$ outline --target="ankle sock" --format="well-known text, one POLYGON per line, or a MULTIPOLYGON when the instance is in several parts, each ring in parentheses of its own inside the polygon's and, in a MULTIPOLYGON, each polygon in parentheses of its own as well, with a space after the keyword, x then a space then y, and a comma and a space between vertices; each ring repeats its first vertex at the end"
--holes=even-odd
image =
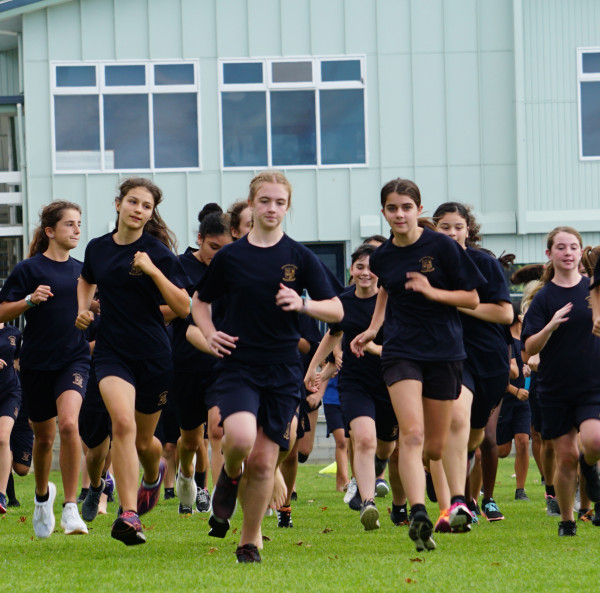
POLYGON ((10 472, 7 484, 6 493, 8 500, 14 500, 16 497, 14 486, 14 478, 12 472, 10 472))
POLYGON ((38 495, 36 492, 35 497, 36 501, 39 503, 47 502, 49 499, 49 491, 48 489, 45 495, 38 495))
POLYGON ((459 502, 465 504, 465 497, 461 495, 458 495, 451 497, 451 507, 454 503, 459 502))
POLYGON ((546 483, 545 490, 547 495, 555 497, 556 496, 554 486, 552 485, 547 485, 546 483))
POLYGON ((206 471, 202 471, 204 472, 195 472, 194 476, 196 485, 201 488, 206 488, 206 471))

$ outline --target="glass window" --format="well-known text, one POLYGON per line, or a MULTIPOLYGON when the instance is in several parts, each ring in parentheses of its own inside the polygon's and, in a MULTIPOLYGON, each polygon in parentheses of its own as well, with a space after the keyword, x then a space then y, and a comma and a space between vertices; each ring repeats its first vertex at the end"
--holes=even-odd
POLYGON ((192 93, 153 94, 154 130, 154 147, 155 166, 161 168, 174 168, 191 167, 199 167, 198 131, 197 95, 192 93))
POLYGON ((582 56, 582 65, 583 73, 600 73, 600 53, 584 53, 582 56))
POLYGON ((193 64, 165 64, 161 65, 155 65, 154 69, 155 75, 155 85, 173 85, 194 84, 194 69, 193 64))
POLYGON ((312 62, 272 62, 272 79, 274 83, 299 82, 310 82, 313 80, 312 71, 312 62))
POLYGON ((105 66, 105 82, 107 86, 142 86, 146 84, 146 77, 145 66, 141 65, 119 65, 115 66, 105 66))
POLYGON ((148 98, 146 94, 129 94, 125 95, 104 95, 104 135, 106 168, 113 169, 145 169, 150 167, 149 135, 148 98))
POLYGON ((267 152, 266 103, 266 92, 223 92, 222 97, 223 148, 223 163, 225 167, 265 166, 268 161, 267 152))
POLYGON ((317 161, 316 154, 315 91, 301 91, 280 91, 271 93, 271 124, 272 146, 272 163, 276 166, 301 165, 315 165, 317 161))
POLYGON ((59 87, 91 87, 96 86, 96 70, 95 66, 58 66, 56 69, 56 85, 59 87))
POLYGON ((345 90, 320 90, 321 139, 321 157, 322 163, 327 165, 365 163, 364 95, 362 89, 347 89, 345 90))
POLYGON ((587 157, 600 156, 600 81, 596 82, 585 82, 581 83, 581 115, 582 137, 582 156, 587 157))
POLYGON ((331 60, 321 62, 321 78, 323 82, 352 81, 361 81, 361 65, 359 60, 331 60))
POLYGON ((227 63, 223 65, 223 80, 224 84, 240 84, 263 83, 263 72, 262 63, 227 63))

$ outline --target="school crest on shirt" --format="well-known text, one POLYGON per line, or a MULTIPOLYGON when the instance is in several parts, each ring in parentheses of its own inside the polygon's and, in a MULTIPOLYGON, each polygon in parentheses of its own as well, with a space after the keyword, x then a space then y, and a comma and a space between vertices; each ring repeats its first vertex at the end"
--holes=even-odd
POLYGON ((283 282, 292 282, 296 281, 297 266, 293 264, 287 264, 282 266, 283 274, 283 282))
POLYGON ((21 461, 27 462, 30 460, 31 454, 29 451, 26 451, 22 453, 21 461))
POLYGON ((424 274, 430 273, 434 271, 435 269, 433 262, 434 258, 431 256, 425 256, 419 259, 421 266, 422 266, 420 272, 424 274))
POLYGON ((77 373, 73 373, 73 384, 80 388, 83 388, 83 377, 81 374, 77 373))
POLYGON ((18 417, 19 409, 18 407, 15 407, 13 413, 14 417, 16 418, 18 417))
POLYGON ((11 334, 8 339, 10 344, 12 347, 16 347, 16 336, 12 336, 11 334))
POLYGON ((399 426, 396 424, 394 427, 390 436, 394 439, 395 439, 398 437, 399 431, 399 426))
POLYGON ((287 425, 283 438, 286 440, 290 440, 291 423, 292 422, 288 422, 287 425))
POLYGON ((144 274, 143 273, 140 268, 139 268, 134 264, 134 260, 133 260, 129 263, 131 263, 131 267, 129 271, 129 275, 136 276, 141 276, 144 274))
POLYGON ((157 405, 160 406, 165 406, 167 402, 167 399, 168 391, 164 391, 158 396, 158 400, 157 405))
POLYGON ((591 296, 586 296, 585 299, 587 303, 589 309, 592 309, 591 300, 591 296))

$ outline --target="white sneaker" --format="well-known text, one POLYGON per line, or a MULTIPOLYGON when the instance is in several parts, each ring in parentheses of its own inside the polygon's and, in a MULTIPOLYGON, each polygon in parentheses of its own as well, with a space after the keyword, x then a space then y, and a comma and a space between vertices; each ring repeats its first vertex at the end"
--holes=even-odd
POLYGON ((48 484, 48 491, 49 497, 47 501, 41 503, 36 500, 34 494, 34 503, 35 505, 33 517, 33 524, 35 535, 39 538, 48 538, 53 533, 55 525, 55 519, 53 511, 53 505, 56 495, 56 486, 50 482, 48 484))
POLYGON ((184 476, 182 472, 181 466, 179 466, 176 484, 177 494, 181 503, 185 506, 192 507, 196 504, 197 487, 193 476, 189 477, 184 476))
POLYGON ((346 493, 343 500, 345 504, 348 504, 352 499, 356 493, 357 491, 357 484, 356 479, 352 476, 351 480, 348 485, 346 493))
POLYGON ((88 534, 88 529, 85 523, 80 516, 76 503, 72 502, 70 503, 66 503, 63 508, 61 520, 61 526, 64 530, 66 535, 75 534, 88 534))

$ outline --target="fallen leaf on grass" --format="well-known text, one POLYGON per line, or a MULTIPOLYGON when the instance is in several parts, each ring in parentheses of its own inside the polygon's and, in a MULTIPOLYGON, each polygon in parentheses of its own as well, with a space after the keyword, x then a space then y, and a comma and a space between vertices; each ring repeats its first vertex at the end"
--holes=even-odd
POLYGON ((501 564, 497 562, 493 562, 492 564, 491 562, 491 566, 501 566, 501 564))
POLYGON ((148 526, 144 524, 142 524, 143 529, 149 531, 154 530, 155 528, 155 526, 153 525, 148 526))
POLYGON ((332 560, 335 559, 337 560, 339 558, 338 555, 336 555, 333 557, 328 556, 328 559, 332 560))
POLYGON ((321 533, 325 534, 329 533, 333 531, 333 529, 329 528, 325 528, 321 533))
POLYGON ((417 582, 417 581, 412 579, 408 577, 406 579, 405 577, 405 582, 409 584, 416 584, 417 582))
POLYGON ((410 558, 409 560, 412 562, 424 562, 424 559, 423 559, 419 557, 414 557, 416 558, 410 558))
POLYGON ((20 516, 19 521, 21 523, 25 523, 27 519, 27 517, 25 516, 20 516))
POLYGON ((263 535, 262 538, 263 541, 267 541, 268 542, 272 541, 271 538, 265 535, 263 535))
POLYGON ((237 526, 236 529, 235 527, 232 531, 232 534, 236 534, 238 530, 237 526))
POLYGON ((304 542, 303 541, 299 541, 294 545, 301 546, 302 546, 304 542))
POLYGON ((213 554, 218 551, 218 548, 214 547, 210 547, 207 553, 209 554, 213 554))
POLYGON ((309 503, 313 503, 316 501, 313 499, 308 499, 307 502, 309 503))
POLYGON ((326 511, 328 507, 326 506, 322 507, 321 508, 322 511, 326 511))

